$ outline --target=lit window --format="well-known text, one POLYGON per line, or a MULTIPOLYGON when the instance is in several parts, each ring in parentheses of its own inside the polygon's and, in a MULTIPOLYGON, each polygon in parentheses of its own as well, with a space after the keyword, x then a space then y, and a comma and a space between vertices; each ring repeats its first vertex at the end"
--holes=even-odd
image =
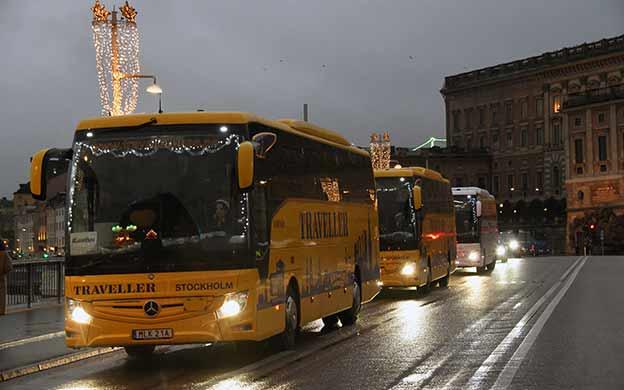
POLYGON ((559 113, 561 110, 561 96, 553 96, 553 106, 552 104, 553 112, 555 113, 559 113))

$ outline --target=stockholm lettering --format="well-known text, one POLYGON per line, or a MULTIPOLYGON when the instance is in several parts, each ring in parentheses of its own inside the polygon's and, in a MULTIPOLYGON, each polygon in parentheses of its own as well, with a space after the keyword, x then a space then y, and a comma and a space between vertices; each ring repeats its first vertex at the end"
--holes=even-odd
POLYGON ((188 283, 182 283, 176 284, 176 292, 187 291, 203 291, 210 290, 229 289, 233 289, 233 282, 229 282, 215 281, 216 282, 188 283))
POLYGON ((123 284, 111 284, 89 285, 74 286, 75 295, 90 295, 113 294, 121 294, 144 293, 156 292, 156 287, 154 283, 131 283, 123 284))
POLYGON ((346 212, 302 212, 299 219, 300 225, 300 238, 303 240, 322 239, 340 237, 346 237, 349 235, 348 226, 348 216, 346 212))

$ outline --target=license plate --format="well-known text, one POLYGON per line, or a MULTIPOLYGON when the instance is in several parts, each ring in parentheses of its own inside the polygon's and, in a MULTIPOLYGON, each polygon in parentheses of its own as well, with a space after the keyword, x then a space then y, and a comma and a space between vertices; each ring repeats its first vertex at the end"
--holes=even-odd
POLYGON ((132 332, 132 338, 135 340, 143 340, 164 339, 169 339, 173 337, 173 329, 169 328, 164 328, 162 329, 134 329, 132 332))

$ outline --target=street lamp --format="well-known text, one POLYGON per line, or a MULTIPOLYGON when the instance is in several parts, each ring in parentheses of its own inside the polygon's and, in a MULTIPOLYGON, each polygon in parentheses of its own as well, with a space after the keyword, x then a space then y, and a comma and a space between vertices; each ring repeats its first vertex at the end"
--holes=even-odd
POLYGON ((122 78, 148 78, 153 80, 153 83, 146 88, 146 92, 151 94, 158 95, 159 98, 158 113, 162 113, 162 94, 163 92, 161 87, 157 84, 155 75, 130 74, 122 75, 122 78))

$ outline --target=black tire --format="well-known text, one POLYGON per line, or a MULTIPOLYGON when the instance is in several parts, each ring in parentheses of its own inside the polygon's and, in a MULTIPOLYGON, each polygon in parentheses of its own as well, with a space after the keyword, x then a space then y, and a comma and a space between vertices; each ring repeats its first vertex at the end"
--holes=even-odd
POLYGON ((134 346, 128 346, 124 347, 125 351, 130 358, 137 359, 145 359, 150 358, 153 354, 155 349, 155 345, 136 345, 134 346))
POLYGON ((479 267, 480 266, 476 267, 477 272, 478 274, 482 274, 486 272, 487 266, 479 267))
POLYGON ((335 314, 325 317, 322 318, 322 321, 325 327, 330 327, 328 328, 334 327, 336 326, 339 320, 339 318, 337 314, 335 314))
POLYGON ((428 265, 427 271, 427 281, 425 285, 418 287, 417 291, 424 295, 428 294, 431 290, 435 282, 432 282, 432 269, 430 265, 428 265))
POLYGON ((496 264, 496 260, 494 260, 494 261, 486 266, 488 272, 492 272, 495 268, 496 264))
POLYGON ((360 282, 356 276, 353 281, 353 291, 352 304, 351 308, 341 312, 337 315, 340 320, 344 326, 352 325, 356 323, 359 313, 361 309, 361 286, 360 282))
POLYGON ((450 262, 448 265, 447 272, 446 276, 439 280, 439 286, 442 287, 448 287, 450 278, 450 271, 451 267, 450 262))
POLYGON ((285 329, 277 338, 278 345, 280 349, 287 350, 294 349, 296 344, 296 336, 298 331, 299 321, 299 303, 298 296, 291 284, 288 288, 285 303, 285 329))

